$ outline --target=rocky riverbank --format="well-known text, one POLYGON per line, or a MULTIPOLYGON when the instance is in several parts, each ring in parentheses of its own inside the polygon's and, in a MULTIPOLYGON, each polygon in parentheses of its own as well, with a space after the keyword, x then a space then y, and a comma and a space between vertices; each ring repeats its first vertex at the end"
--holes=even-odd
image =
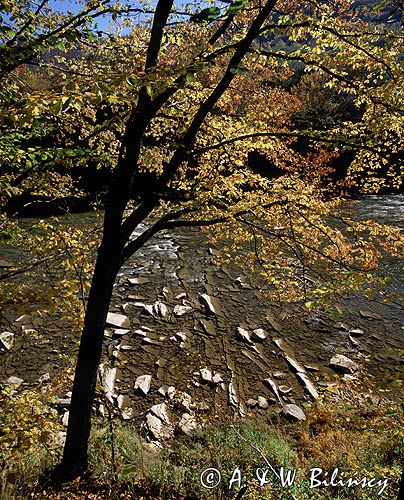
MULTIPOLYGON (((180 231, 174 234, 161 234, 151 241, 119 274, 115 288, 105 336, 105 350, 99 376, 106 395, 95 407, 97 414, 106 414, 106 404, 115 407, 123 419, 135 421, 152 441, 159 442, 171 437, 175 431, 187 433, 207 422, 251 415, 262 416, 278 411, 293 419, 305 419, 303 403, 315 400, 333 383, 336 376, 354 380, 363 365, 374 377, 364 389, 399 377, 399 351, 403 348, 402 331, 403 316, 400 311, 387 305, 356 298, 340 304, 342 311, 340 319, 305 313, 298 304, 267 304, 239 269, 215 264, 217 250, 208 248, 203 234, 197 231, 180 231)), ((50 315, 34 313, 17 318, 6 312, 3 316, 0 334, 1 361, 0 380, 15 383, 21 388, 44 385, 58 375, 66 357, 75 356, 78 339, 70 333, 68 326, 50 315)), ((66 392, 56 403, 63 423, 67 424, 70 393, 66 392)))

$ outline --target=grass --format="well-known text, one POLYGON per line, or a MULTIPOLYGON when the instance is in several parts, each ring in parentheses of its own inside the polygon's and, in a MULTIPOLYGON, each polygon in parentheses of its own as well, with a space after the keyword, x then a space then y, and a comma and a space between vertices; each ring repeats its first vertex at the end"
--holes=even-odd
POLYGON ((399 404, 389 403, 352 405, 337 403, 315 404, 306 410, 308 418, 304 424, 291 424, 274 416, 271 421, 245 420, 231 424, 217 424, 199 431, 190 436, 177 438, 164 449, 158 452, 147 447, 132 424, 118 421, 114 423, 113 442, 105 421, 98 420, 94 422, 90 451, 90 474, 58 489, 39 487, 39 476, 60 458, 44 450, 16 460, 3 476, 4 484, 1 500, 34 498, 61 499, 83 498, 104 499, 220 499, 235 498, 242 484, 247 485, 242 499, 289 499, 294 497, 298 500, 333 499, 364 499, 379 498, 376 493, 381 488, 337 487, 310 488, 309 479, 311 467, 320 467, 325 471, 331 471, 338 467, 347 477, 357 472, 357 477, 388 479, 388 485, 381 498, 396 499, 404 454, 403 414, 399 404), (266 469, 265 458, 278 473, 280 467, 297 471, 292 488, 283 487, 273 472, 267 475, 268 484, 261 488, 256 476, 257 468, 266 469), (222 478, 221 484, 210 490, 203 487, 200 480, 201 471, 212 467, 220 471, 222 478), (112 441, 115 454, 115 462, 112 461, 111 445, 112 441))

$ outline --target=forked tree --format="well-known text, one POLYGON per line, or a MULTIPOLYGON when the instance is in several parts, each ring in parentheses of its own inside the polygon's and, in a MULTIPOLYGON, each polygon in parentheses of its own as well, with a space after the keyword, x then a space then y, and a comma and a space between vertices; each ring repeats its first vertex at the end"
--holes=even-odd
MULTIPOLYGON (((106 323, 114 284, 120 268, 157 232, 187 226, 218 226, 229 250, 245 258, 244 264, 253 268, 257 259, 264 277, 279 296, 293 300, 309 296, 327 298, 338 281, 341 291, 360 286, 360 272, 375 265, 380 252, 368 241, 366 245, 359 232, 371 229, 371 237, 386 249, 396 251, 402 243, 396 230, 350 222, 343 231, 332 227, 324 217, 335 214, 339 202, 324 196, 321 179, 328 166, 324 160, 298 157, 292 141, 303 139, 319 146, 345 146, 357 152, 351 172, 352 182, 367 169, 372 186, 382 178, 377 174, 383 169, 384 177, 398 184, 400 176, 393 159, 400 147, 400 116, 395 104, 399 98, 397 88, 402 76, 398 69, 395 35, 390 38, 358 17, 348 1, 330 3, 250 0, 225 1, 209 8, 203 4, 195 11, 176 9, 172 0, 158 0, 152 12, 140 2, 127 2, 132 12, 143 11, 143 17, 129 38, 119 41, 113 48, 102 42, 97 46, 97 56, 81 62, 71 61, 72 82, 66 86, 59 111, 75 104, 79 111, 88 90, 88 80, 100 96, 97 103, 104 100, 112 106, 124 103, 124 127, 106 201, 102 239, 98 249, 85 315, 75 373, 64 454, 59 472, 66 478, 72 478, 86 470, 92 411, 106 323), (327 76, 328 84, 354 97, 364 109, 361 123, 345 123, 325 133, 311 130, 294 130, 287 115, 295 104, 288 93, 274 86, 273 82, 285 78, 295 64, 304 64, 307 70, 317 71, 327 76), (248 150, 256 149, 286 174, 274 180, 246 167, 248 150), (289 39, 290 47, 285 49, 279 42, 279 34, 289 39), (318 281, 314 265, 322 260, 321 275, 318 281), (123 64, 117 67, 108 52, 116 54, 123 64), (147 226, 139 236, 131 237, 144 222, 147 226), (98 61, 109 61, 111 71, 98 61), (134 60, 125 55, 128 50, 135 54, 134 60), (125 59, 132 69, 125 74, 125 59), (252 245, 252 253, 245 252, 246 245, 252 245), (374 42, 383 38, 383 45, 374 42)), ((0 58, 6 74, 39 53, 34 49, 26 57, 13 42, 34 23, 32 15, 21 26, 4 49, 8 62, 0 58)), ((110 2, 87 2, 97 16, 110 2)), ((50 31, 54 45, 60 31, 53 27, 50 31)), ((103 142, 107 151, 113 145, 103 142)), ((76 28, 75 21, 70 20, 70 27, 76 28)))

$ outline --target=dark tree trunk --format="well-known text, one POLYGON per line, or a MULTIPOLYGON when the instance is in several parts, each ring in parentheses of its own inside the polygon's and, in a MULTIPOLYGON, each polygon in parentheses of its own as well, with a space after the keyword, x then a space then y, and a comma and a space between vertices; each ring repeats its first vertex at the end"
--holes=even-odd
POLYGON ((106 319, 111 299, 113 287, 119 267, 119 249, 110 245, 105 246, 101 245, 99 249, 86 311, 84 326, 82 333, 74 380, 66 441, 63 458, 58 474, 62 480, 72 479, 86 470, 88 461, 88 442, 90 433, 92 408, 95 395, 98 368, 100 363, 106 319))

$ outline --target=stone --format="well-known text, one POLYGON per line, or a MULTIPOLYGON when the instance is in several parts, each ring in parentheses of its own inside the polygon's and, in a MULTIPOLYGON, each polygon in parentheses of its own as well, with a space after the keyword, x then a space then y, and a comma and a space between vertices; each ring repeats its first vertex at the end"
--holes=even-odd
POLYGON ((300 421, 304 421, 306 420, 306 416, 302 409, 296 405, 294 404, 288 404, 283 406, 282 410, 282 414, 286 417, 290 419, 300 421))
POLYGON ((203 369, 200 369, 200 373, 201 379, 205 382, 212 382, 212 373, 209 369, 205 368, 201 368, 203 369))
POLYGON ((39 383, 45 383, 50 382, 51 378, 49 373, 44 373, 46 374, 41 375, 38 380, 39 383))
POLYGON ((147 395, 150 389, 151 382, 152 378, 151 375, 144 375, 137 377, 137 378, 135 382, 134 389, 137 390, 139 389, 145 395, 147 395))
POLYGON ((24 380, 18 377, 14 376, 10 376, 6 381, 7 384, 9 385, 13 385, 19 387, 23 382, 24 384, 24 380))
POLYGON ((357 364, 349 358, 344 355, 340 354, 338 354, 331 358, 329 363, 332 368, 337 371, 344 373, 350 373, 357 370, 358 368, 357 364))
POLYGON ((283 372, 273 372, 273 377, 276 379, 280 379, 282 380, 287 378, 287 373, 283 372))
POLYGON ((232 406, 238 406, 239 402, 234 386, 232 382, 230 382, 228 386, 228 389, 229 401, 232 406))
POLYGON ((175 299, 179 300, 183 299, 187 297, 187 294, 184 292, 181 293, 175 296, 175 299))
POLYGON ((319 395, 313 383, 311 382, 306 373, 298 372, 296 375, 301 381, 305 389, 310 395, 313 399, 318 399, 319 395))
POLYGON ((69 407, 71 403, 71 398, 59 398, 55 401, 55 405, 59 407, 69 407))
POLYGON ((128 313, 131 304, 129 303, 125 303, 121 305, 121 308, 124 313, 128 313))
POLYGON ((115 393, 115 386, 117 371, 115 367, 106 366, 103 364, 101 364, 99 369, 101 381, 107 399, 112 403, 114 402, 113 400, 115 393))
POLYGON ((234 281, 236 284, 240 286, 240 288, 247 289, 252 289, 252 288, 246 281, 244 277, 240 276, 241 277, 237 277, 234 281))
POLYGON ((0 348, 4 349, 8 351, 12 349, 14 345, 14 334, 11 332, 6 331, 1 333, 0 334, 0 348))
POLYGON ((261 396, 258 396, 257 400, 258 404, 258 407, 262 409, 268 409, 269 407, 269 406, 268 402, 266 398, 261 396))
POLYGON ((220 373, 215 373, 215 374, 212 379, 212 381, 214 384, 218 384, 224 382, 224 381, 220 373))
POLYGON ((170 422, 169 416, 167 412, 167 407, 165 403, 161 403, 159 404, 154 405, 150 408, 150 412, 152 413, 157 417, 163 422, 169 424, 170 422))
POLYGON ((191 311, 192 311, 192 307, 188 306, 180 305, 176 305, 174 308, 174 315, 179 317, 191 311))
POLYGON ((164 318, 168 316, 168 309, 166 305, 162 302, 157 300, 153 306, 153 311, 157 314, 164 318))
POLYGON ((261 328, 259 328, 254 330, 253 329, 252 335, 253 339, 261 341, 265 340, 269 334, 268 332, 261 328))
POLYGON ((151 413, 146 414, 146 421, 147 427, 150 432, 154 438, 160 441, 167 439, 172 435, 171 429, 161 421, 158 417, 151 413))
POLYGON ((319 371, 319 368, 317 366, 311 365, 304 365, 305 368, 310 371, 315 371, 315 372, 319 371))
POLYGON ((191 395, 185 392, 183 393, 182 393, 178 399, 178 401, 179 405, 187 411, 191 411, 192 407, 193 409, 194 404, 193 404, 191 395))
POLYGON ((181 418, 180 422, 178 424, 178 428, 183 434, 188 435, 189 435, 194 431, 200 427, 195 417, 195 416, 192 415, 188 413, 184 413, 181 418))
POLYGON ((142 277, 138 277, 134 278, 129 278, 128 281, 131 285, 141 284, 145 284, 150 282, 150 280, 146 278, 142 277))
POLYGON ((167 395, 171 401, 174 398, 176 391, 175 387, 173 386, 169 386, 167 390, 167 395))
POLYGON ((113 326, 118 328, 129 329, 130 327, 130 321, 128 317, 124 315, 116 313, 108 313, 107 318, 107 323, 109 326, 113 326))
POLYGON ((251 335, 249 331, 241 327, 237 327, 236 334, 237 332, 237 336, 243 340, 248 342, 251 343, 251 335))
POLYGON ((220 303, 218 299, 207 294, 203 294, 199 297, 204 304, 206 308, 207 312, 216 315, 220 315, 221 313, 221 308, 220 303))
POLYGON ((66 411, 63 415, 61 423, 66 427, 68 426, 69 415, 69 411, 66 411))
POLYGON ((118 329, 114 329, 113 332, 114 335, 121 336, 125 335, 131 331, 128 329, 116 328, 118 329))
POLYGON ((258 401, 254 399, 251 398, 246 401, 246 406, 252 408, 256 407, 258 403, 258 401))
POLYGON ((282 403, 282 400, 279 393, 278 388, 276 384, 272 379, 268 378, 264 380, 264 381, 272 390, 275 395, 280 403, 282 403))
POLYGON ((365 331, 359 328, 354 328, 356 329, 350 329, 348 332, 348 334, 355 337, 364 335, 365 331))

